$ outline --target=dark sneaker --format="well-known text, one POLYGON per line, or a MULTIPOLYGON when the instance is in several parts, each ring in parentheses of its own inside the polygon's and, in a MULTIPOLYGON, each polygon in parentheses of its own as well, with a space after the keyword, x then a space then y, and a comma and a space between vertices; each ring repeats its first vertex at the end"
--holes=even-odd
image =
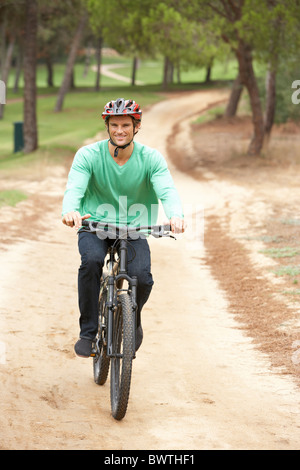
POLYGON ((85 338, 80 338, 75 345, 74 349, 77 356, 85 358, 87 358, 91 356, 93 348, 93 341, 89 339, 85 338))
POLYGON ((143 339, 143 330, 141 325, 137 327, 136 332, 136 352, 139 349, 142 343, 143 339))

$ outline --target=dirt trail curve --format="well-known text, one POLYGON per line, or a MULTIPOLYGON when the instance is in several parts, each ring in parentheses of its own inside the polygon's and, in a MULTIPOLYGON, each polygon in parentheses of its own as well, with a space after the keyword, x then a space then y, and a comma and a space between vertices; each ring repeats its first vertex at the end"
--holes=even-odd
MULTIPOLYGON (((132 79, 128 77, 126 77, 115 72, 112 71, 116 69, 122 68, 122 64, 104 64, 106 65, 101 65, 101 74, 113 79, 118 80, 122 82, 131 83, 132 79)), ((136 80, 136 85, 141 85, 145 84, 142 81, 136 80)), ((92 70, 96 71, 96 66, 93 66, 92 70)))
MULTIPOLYGON (((110 416, 109 385, 98 387, 93 383, 91 362, 74 357, 73 347, 78 335, 78 320, 76 282, 79 259, 76 243, 76 234, 60 223, 61 198, 66 181, 65 169, 50 167, 40 180, 7 180, 3 185, 24 188, 33 196, 13 210, 4 210, 2 217, 16 220, 16 225, 5 232, 1 224, 0 319, 0 371, 1 391, 0 414, 0 448, 7 449, 200 449, 299 449, 299 391, 289 376, 279 375, 272 371, 267 358, 256 350, 228 310, 226 297, 212 276, 206 262, 205 244, 194 245, 192 223, 186 236, 176 240, 152 240, 152 266, 155 282, 153 293, 144 311, 143 320, 145 338, 134 364, 134 372, 128 412, 123 422, 117 422, 110 416), (39 229, 28 231, 26 221, 34 227, 35 214, 40 217, 39 229), (13 244, 5 239, 13 236, 13 244)), ((153 106, 145 115, 139 141, 157 147, 167 156, 167 137, 186 109, 193 113, 225 97, 224 92, 186 93, 153 106)), ((170 162, 176 184, 187 210, 197 211, 202 202, 206 213, 222 216, 233 193, 236 201, 244 200, 247 191, 209 178, 201 183, 176 170, 170 162)))

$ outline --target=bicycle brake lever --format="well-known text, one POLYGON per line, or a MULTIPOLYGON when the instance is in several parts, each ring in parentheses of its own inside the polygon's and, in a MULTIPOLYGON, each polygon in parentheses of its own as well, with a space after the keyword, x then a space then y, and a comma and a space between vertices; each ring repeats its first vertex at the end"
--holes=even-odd
POLYGON ((172 235, 168 234, 170 233, 165 233, 163 228, 159 228, 161 229, 157 232, 153 231, 152 234, 153 237, 158 238, 164 237, 168 237, 172 238, 176 240, 176 237, 172 235))

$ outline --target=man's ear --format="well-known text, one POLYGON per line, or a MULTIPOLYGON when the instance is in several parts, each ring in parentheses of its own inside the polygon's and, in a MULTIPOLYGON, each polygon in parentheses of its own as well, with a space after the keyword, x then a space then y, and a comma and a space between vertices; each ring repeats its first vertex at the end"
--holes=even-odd
POLYGON ((137 122, 134 127, 134 135, 137 134, 141 126, 141 122, 137 122))

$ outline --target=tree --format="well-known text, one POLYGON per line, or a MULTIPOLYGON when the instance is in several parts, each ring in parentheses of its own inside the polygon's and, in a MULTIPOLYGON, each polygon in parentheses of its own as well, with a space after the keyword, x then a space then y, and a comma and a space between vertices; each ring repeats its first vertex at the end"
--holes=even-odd
POLYGON ((234 80, 230 96, 226 108, 224 115, 229 118, 235 116, 236 114, 240 98, 243 90, 243 86, 241 82, 240 75, 238 74, 237 78, 234 80))
POLYGON ((24 91, 24 152, 29 153, 37 149, 38 145, 37 114, 36 116, 36 67, 37 45, 38 12, 37 0, 26 0, 25 5, 25 27, 24 50, 24 80, 25 84, 24 91))
POLYGON ((47 72, 47 84, 50 88, 54 86, 54 63, 61 51, 63 51, 69 46, 69 32, 67 27, 68 21, 68 14, 69 2, 61 2, 57 0, 52 0, 51 3, 39 0, 39 7, 38 42, 38 58, 44 60, 47 72))
POLYGON ((95 91, 99 91, 100 89, 101 69, 102 56, 102 52, 103 38, 99 32, 98 35, 96 42, 96 74, 95 87, 95 91))
POLYGON ((137 66, 139 58, 144 57, 151 53, 148 41, 145 39, 146 35, 146 31, 143 27, 142 19, 147 15, 151 5, 156 3, 158 0, 145 0, 138 2, 131 0, 84 0, 90 14, 90 21, 91 27, 96 37, 101 37, 103 42, 116 50, 121 54, 125 54, 132 57, 132 85, 135 84, 137 66))
POLYGON ((253 134, 248 150, 248 155, 256 155, 260 153, 263 145, 264 135, 263 113, 259 93, 259 91, 253 65, 253 50, 251 42, 244 37, 243 28, 249 29, 253 27, 253 23, 249 21, 244 15, 244 8, 245 0, 227 1, 218 0, 205 2, 205 7, 203 1, 200 2, 209 18, 212 29, 219 33, 222 38, 230 47, 235 54, 239 65, 239 79, 241 84, 245 86, 248 92, 252 112, 253 134))
POLYGON ((187 28, 186 19, 167 2, 160 1, 152 5, 148 13, 142 20, 143 30, 147 32, 147 42, 151 47, 152 51, 163 55, 164 59, 163 82, 164 91, 172 81, 173 77, 174 66, 178 68, 183 54, 183 50, 188 51, 192 44, 193 36, 193 32, 192 28, 187 28))
MULTIPOLYGON (((23 9, 18 9, 14 3, 8 1, 0 3, 0 65, 1 63, 0 79, 7 85, 16 44, 20 36, 19 27, 23 22, 23 9)), ((2 119, 4 115, 4 105, 0 104, 0 119, 2 119)))
POLYGON ((173 0, 162 1, 158 0, 150 9, 147 14, 142 18, 143 30, 147 32, 146 40, 154 53, 162 55, 164 59, 163 89, 167 89, 168 85, 173 81, 173 73, 175 69, 180 77, 180 68, 188 69, 192 66, 204 67, 208 70, 212 64, 213 58, 217 56, 217 39, 211 35, 209 31, 204 32, 205 26, 190 19, 186 14, 185 8, 181 8, 181 3, 173 0))
POLYGON ((131 0, 85 0, 89 9, 91 26, 95 35, 101 33, 104 42, 122 54, 131 55, 133 59, 132 76, 132 84, 135 83, 137 61, 146 57, 164 56, 163 88, 166 88, 173 79, 174 71, 177 70, 177 75, 180 76, 180 66, 187 67, 194 65, 200 65, 208 67, 220 48, 220 42, 208 30, 204 39, 203 25, 189 21, 182 12, 176 10, 175 0, 145 0, 138 2, 131 0))
POLYGON ((88 15, 86 11, 80 16, 78 23, 77 28, 73 37, 68 57, 66 66, 63 80, 59 91, 55 108, 55 112, 60 112, 62 109, 65 96, 69 89, 71 85, 73 69, 75 62, 77 53, 83 34, 85 28, 88 20, 88 15))
MULTIPOLYGON (((274 109, 271 105, 274 101, 274 76, 276 65, 276 58, 283 48, 282 33, 287 31, 292 23, 295 12, 300 7, 295 5, 299 1, 285 0, 281 1, 275 0, 267 0, 263 2, 259 0, 200 0, 196 2, 181 1, 173 0, 174 4, 192 21, 197 21, 207 26, 214 34, 219 36, 231 48, 237 59, 239 67, 239 76, 240 84, 246 88, 248 93, 252 112, 253 134, 248 150, 248 155, 258 155, 262 151, 265 134, 265 130, 270 128, 264 125, 271 122, 274 109), (254 71, 253 60, 260 58, 272 65, 269 72, 273 74, 273 79, 269 81, 269 105, 265 120, 256 76, 254 71), (280 24, 280 30, 275 26, 280 24)), ((233 92, 239 92, 238 87, 233 92)))
POLYGON ((265 92, 266 98, 265 102, 264 125, 264 146, 268 143, 275 117, 276 111, 277 91, 276 93, 277 81, 277 72, 281 62, 287 60, 291 55, 298 54, 299 38, 299 22, 300 18, 299 13, 299 2, 291 0, 267 0, 263 2, 256 0, 246 0, 244 7, 243 18, 241 22, 241 29, 246 40, 252 44, 254 55, 257 61, 264 64, 268 64, 266 73, 265 88, 265 92), (250 24, 255 25, 255 28, 245 28, 245 24, 250 24))
MULTIPOLYGON (((5 56, 1 72, 1 79, 6 85, 7 83, 10 69, 12 61, 12 56, 14 48, 15 42, 15 34, 14 34, 10 36, 10 37, 5 56)), ((3 119, 4 111, 4 105, 0 103, 0 119, 3 119)))

